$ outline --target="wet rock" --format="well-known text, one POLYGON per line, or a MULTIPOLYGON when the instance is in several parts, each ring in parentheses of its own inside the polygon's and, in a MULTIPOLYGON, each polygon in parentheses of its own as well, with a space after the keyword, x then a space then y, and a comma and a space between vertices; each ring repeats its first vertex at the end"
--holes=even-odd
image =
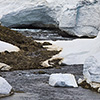
POLYGON ((12 91, 12 87, 4 78, 0 77, 0 97, 3 97, 11 95, 13 92, 12 91))
POLYGON ((57 73, 59 74, 55 73, 57 74, 51 74, 49 80, 49 85, 57 87, 78 87, 78 86, 75 79, 74 75, 70 74, 63 74, 59 73, 61 74, 57 73))

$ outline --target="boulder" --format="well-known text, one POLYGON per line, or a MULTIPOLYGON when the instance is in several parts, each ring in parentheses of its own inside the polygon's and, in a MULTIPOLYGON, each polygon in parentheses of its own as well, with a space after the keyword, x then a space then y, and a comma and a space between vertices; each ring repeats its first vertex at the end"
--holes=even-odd
POLYGON ((78 87, 78 86, 75 79, 74 75, 70 74, 65 74, 57 73, 55 74, 51 74, 49 80, 49 85, 56 87, 78 87))
POLYGON ((83 79, 79 79, 78 83, 83 87, 92 89, 93 90, 97 90, 95 91, 100 92, 100 64, 97 59, 93 56, 89 56, 91 57, 88 57, 85 61, 83 68, 83 73, 84 79, 82 80, 83 79))
POLYGON ((61 0, 32 0, 20 0, 22 1, 16 0, 6 0, 5 2, 2 0, 0 2, 0 20, 3 26, 12 27, 37 28, 56 28, 56 27, 67 33, 62 33, 62 35, 70 34, 71 35, 80 37, 85 36, 92 37, 97 36, 98 33, 100 29, 100 17, 99 19, 100 13, 100 1, 98 0, 61 0))
POLYGON ((88 57, 85 61, 83 68, 83 73, 85 80, 86 78, 87 83, 93 82, 97 82, 100 83, 100 66, 97 60, 94 56, 89 56, 91 57, 88 57))
POLYGON ((12 87, 4 78, 0 77, 0 97, 8 96, 12 94, 13 92, 12 91, 12 87))

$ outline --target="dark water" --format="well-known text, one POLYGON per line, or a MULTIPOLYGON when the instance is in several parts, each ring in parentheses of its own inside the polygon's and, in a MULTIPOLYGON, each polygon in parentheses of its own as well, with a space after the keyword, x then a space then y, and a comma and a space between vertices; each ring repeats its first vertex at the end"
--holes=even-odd
POLYGON ((56 29, 54 30, 40 29, 13 29, 11 30, 15 30, 19 32, 28 37, 31 37, 36 40, 71 40, 75 38, 76 37, 72 37, 68 35, 68 34, 56 29), (66 37, 63 35, 66 34, 66 37))
POLYGON ((11 84, 16 92, 15 94, 9 97, 0 99, 1 100, 100 100, 100 94, 92 91, 88 89, 83 89, 82 87, 74 88, 57 88, 49 86, 49 84, 48 83, 50 74, 55 73, 71 73, 75 75, 76 79, 76 80, 81 77, 82 77, 82 65, 75 65, 71 66, 65 66, 58 69, 59 68, 45 69, 39 69, 31 70, 19 71, 7 72, 3 72, 1 73, 4 78, 11 84), (39 71, 43 71, 46 73, 44 74, 39 74, 39 71))

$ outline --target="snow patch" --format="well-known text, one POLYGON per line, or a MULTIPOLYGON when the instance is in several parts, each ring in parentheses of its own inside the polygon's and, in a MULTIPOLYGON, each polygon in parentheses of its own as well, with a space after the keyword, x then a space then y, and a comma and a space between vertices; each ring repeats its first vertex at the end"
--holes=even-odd
POLYGON ((16 46, 13 45, 6 42, 0 41, 0 52, 8 51, 9 52, 18 52, 20 49, 16 46))
POLYGON ((63 74, 59 73, 61 74, 57 73, 55 74, 51 74, 49 80, 49 85, 54 86, 68 87, 78 87, 78 86, 75 79, 74 75, 70 74, 63 74))
MULTIPOLYGON (((98 61, 100 61, 99 59, 100 57, 100 31, 98 35, 96 38, 92 39, 77 39, 70 41, 46 41, 51 43, 54 44, 50 46, 52 46, 56 45, 56 47, 58 46, 60 48, 62 48, 62 50, 59 54, 59 57, 65 58, 64 59, 62 62, 69 65, 78 64, 84 64, 84 62, 86 59, 87 58, 90 56, 95 56, 98 61)), ((50 47, 50 50, 52 50, 52 47, 50 47)), ((48 49, 49 51, 49 47, 48 45, 48 49)), ((55 49, 56 51, 57 49, 55 47, 55 49)), ((54 46, 53 49, 54 50, 54 46)))
POLYGON ((4 78, 0 77, 0 94, 2 95, 6 95, 10 94, 10 93, 12 89, 12 87, 4 78))

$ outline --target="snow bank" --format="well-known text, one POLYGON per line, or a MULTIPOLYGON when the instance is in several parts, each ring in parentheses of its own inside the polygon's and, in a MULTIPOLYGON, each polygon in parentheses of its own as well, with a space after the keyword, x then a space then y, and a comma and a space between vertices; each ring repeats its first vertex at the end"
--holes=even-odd
POLYGON ((57 74, 51 74, 49 80, 49 85, 54 86, 68 87, 78 87, 78 86, 75 79, 74 75, 70 74, 63 74, 59 73, 61 74, 57 73, 59 74, 55 73, 57 74))
POLYGON ((89 86, 87 88, 89 88, 93 90, 93 89, 97 91, 98 92, 100 92, 100 60, 98 63, 98 60, 93 56, 91 56, 87 58, 84 63, 83 70, 83 74, 84 78, 82 80, 81 77, 78 81, 78 85, 79 83, 82 87, 86 88, 86 85, 89 86))
POLYGON ((90 56, 95 56, 97 60, 99 60, 100 62, 99 57, 100 59, 100 31, 98 35, 96 38, 92 39, 77 39, 70 41, 47 41, 53 44, 52 47, 50 46, 48 46, 48 51, 50 47, 50 49, 51 51, 53 46, 53 51, 54 49, 54 45, 58 46, 58 47, 62 48, 62 50, 59 54, 59 57, 65 58, 64 59, 62 62, 69 65, 76 64, 84 64, 85 59, 90 56))
POLYGON ((3 95, 9 95, 12 89, 12 87, 4 78, 0 77, 0 94, 3 95))
POLYGON ((0 41, 0 52, 8 51, 9 52, 18 52, 20 49, 17 47, 13 45, 6 42, 0 41))

